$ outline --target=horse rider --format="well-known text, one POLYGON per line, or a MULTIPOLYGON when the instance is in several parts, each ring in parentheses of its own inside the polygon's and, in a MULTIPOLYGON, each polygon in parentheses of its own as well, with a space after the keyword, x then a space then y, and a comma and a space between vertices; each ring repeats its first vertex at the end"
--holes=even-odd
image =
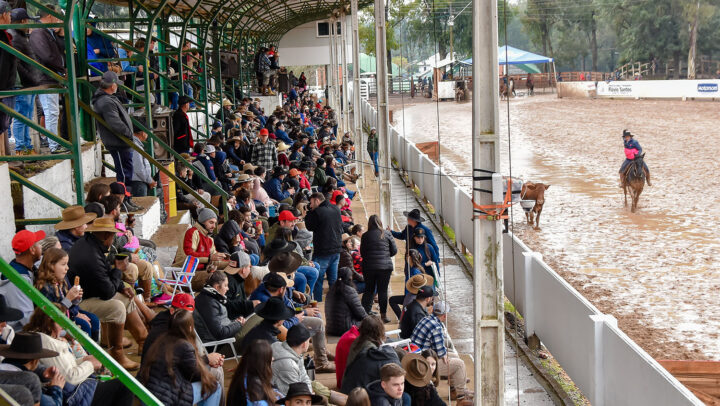
MULTIPOLYGON (((625 129, 622 136, 624 141, 624 149, 626 158, 621 167, 619 172, 621 186, 625 178, 627 168, 637 156, 642 155, 643 151, 638 141, 633 138, 634 136, 631 132, 625 129)), ((649 169, 647 165, 643 160, 643 167, 648 185, 652 186, 650 179, 649 169)))

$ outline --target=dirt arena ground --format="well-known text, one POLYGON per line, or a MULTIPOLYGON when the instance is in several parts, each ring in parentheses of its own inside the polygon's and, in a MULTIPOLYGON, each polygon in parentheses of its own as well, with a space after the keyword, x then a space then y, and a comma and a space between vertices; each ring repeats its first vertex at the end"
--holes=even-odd
MULTIPOLYGON (((512 175, 523 179, 550 184, 538 232, 527 226, 521 208, 514 211, 516 234, 533 249, 543 254, 546 261, 602 311, 616 317, 621 328, 652 356, 658 359, 720 359, 720 218, 720 116, 720 102, 558 99, 548 94, 510 100, 512 175), (654 186, 644 188, 636 214, 623 207, 623 194, 618 185, 617 171, 624 158, 621 136, 623 128, 631 129, 645 151, 654 186)), ((471 168, 471 103, 428 103, 428 99, 416 99, 414 105, 405 97, 405 112, 394 102, 395 127, 415 142, 436 141, 440 122, 441 162, 447 173, 457 174, 459 183, 469 189, 471 168)), ((509 174, 507 123, 507 105, 501 101, 502 173, 509 174)))

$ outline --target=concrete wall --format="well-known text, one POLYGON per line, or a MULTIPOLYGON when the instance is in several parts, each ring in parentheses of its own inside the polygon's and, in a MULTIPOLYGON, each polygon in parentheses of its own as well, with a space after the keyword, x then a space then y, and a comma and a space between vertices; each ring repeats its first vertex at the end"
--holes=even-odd
MULTIPOLYGON (((330 65, 330 44, 329 37, 318 37, 316 25, 317 21, 301 25, 291 30, 283 36, 279 43, 280 65, 285 66, 312 65, 330 65)), ((350 21, 349 16, 342 26, 341 31, 343 35, 347 34, 346 41, 347 46, 346 51, 346 56, 349 63, 352 63, 352 57, 350 21)))
POLYGON ((100 176, 102 167, 101 158, 101 152, 102 150, 100 141, 92 144, 92 148, 82 152, 82 160, 83 182, 86 183, 95 178, 100 176))
MULTIPOLYGON (((46 190, 54 194, 68 203, 73 204, 76 202, 73 180, 71 174, 71 160, 64 160, 46 170, 35 175, 29 178, 29 180, 46 190)), ((23 187, 23 198, 25 219, 60 217, 61 213, 61 208, 26 187, 23 187)), ((54 234, 54 230, 53 225, 37 225, 26 227, 32 231, 43 230, 50 234, 54 234)))
POLYGON ((14 256, 11 246, 11 241, 15 231, 13 205, 10 186, 10 181, 7 162, 0 164, 0 207, 3 207, 0 211, 0 256, 7 261, 13 260, 14 256))

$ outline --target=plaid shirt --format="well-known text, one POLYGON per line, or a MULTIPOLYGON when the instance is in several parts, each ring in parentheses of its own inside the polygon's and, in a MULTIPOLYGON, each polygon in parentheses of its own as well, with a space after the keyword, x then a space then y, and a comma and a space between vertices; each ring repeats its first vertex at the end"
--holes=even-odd
POLYGON ((275 144, 272 140, 268 139, 264 145, 259 141, 255 144, 254 144, 251 157, 252 164, 259 166, 263 166, 266 170, 271 171, 278 164, 276 148, 275 144))
POLYGON ((423 318, 414 328, 411 338, 411 342, 423 349, 433 349, 437 354, 440 359, 447 354, 447 350, 443 333, 443 327, 439 319, 433 314, 423 318))

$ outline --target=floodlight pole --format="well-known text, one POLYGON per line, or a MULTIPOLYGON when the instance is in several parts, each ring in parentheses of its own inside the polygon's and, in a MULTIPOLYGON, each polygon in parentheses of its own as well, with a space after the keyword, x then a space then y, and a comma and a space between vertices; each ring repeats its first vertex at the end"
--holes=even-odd
POLYGON ((330 84, 328 87, 328 96, 326 101, 327 105, 331 106, 335 111, 337 107, 335 96, 337 81, 336 77, 337 71, 337 59, 335 43, 335 25, 336 21, 334 17, 330 19, 330 65, 329 80, 330 84))
POLYGON ((376 72, 377 94, 377 131, 379 144, 380 180, 380 216, 382 223, 385 227, 393 228, 392 218, 391 179, 391 146, 389 132, 388 91, 387 53, 386 40, 385 0, 376 0, 374 9, 375 15, 376 41, 376 72))
MULTIPOLYGON (((502 265, 502 240, 501 223, 496 219, 488 219, 474 210, 473 221, 473 296, 474 344, 473 353, 475 366, 474 379, 476 397, 480 398, 478 404, 486 406, 504 406, 504 315, 502 265)), ((488 173, 477 170, 500 172, 499 137, 498 54, 497 1, 473 0, 473 21, 472 44, 473 55, 472 148, 473 177, 489 177, 488 173)), ((488 180, 473 180, 473 203, 480 205, 498 204, 502 202, 493 202, 492 194, 480 191, 493 189, 492 182, 488 180)))
POLYGON ((351 7, 352 30, 353 70, 353 124, 356 143, 356 159, 359 164, 359 170, 361 186, 363 188, 365 187, 364 164, 362 163, 365 158, 364 150, 365 152, 364 135, 362 129, 362 109, 360 105, 360 87, 359 76, 360 72, 359 37, 358 10, 358 0, 351 0, 351 7))

